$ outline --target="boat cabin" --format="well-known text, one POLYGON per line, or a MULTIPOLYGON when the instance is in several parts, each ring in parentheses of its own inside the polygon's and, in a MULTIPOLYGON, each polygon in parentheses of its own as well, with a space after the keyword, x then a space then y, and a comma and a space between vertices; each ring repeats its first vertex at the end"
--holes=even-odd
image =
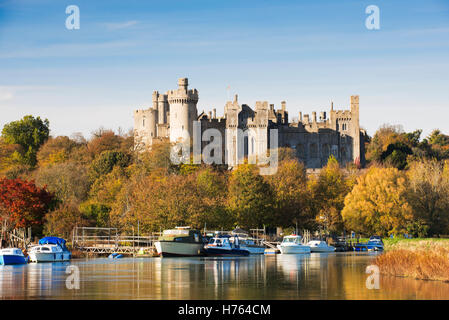
POLYGON ((159 237, 158 241, 167 241, 182 242, 195 243, 199 243, 203 241, 202 238, 201 233, 197 230, 193 230, 187 227, 178 227, 174 229, 164 230, 162 236, 159 237))
POLYGON ((289 235, 284 237, 282 243, 288 243, 301 244, 301 236, 297 235, 289 235))

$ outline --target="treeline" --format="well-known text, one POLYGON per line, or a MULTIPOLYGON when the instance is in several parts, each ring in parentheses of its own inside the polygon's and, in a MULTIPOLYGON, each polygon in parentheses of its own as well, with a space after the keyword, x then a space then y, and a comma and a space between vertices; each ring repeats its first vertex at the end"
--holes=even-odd
POLYGON ((355 166, 341 167, 332 155, 327 164, 317 175, 307 175, 303 164, 297 160, 293 149, 281 148, 277 174, 262 177, 256 165, 244 164, 231 171, 223 166, 191 165, 173 165, 170 160, 170 145, 166 142, 157 143, 146 153, 134 153, 132 133, 117 134, 109 130, 97 130, 88 141, 80 135, 49 137, 49 121, 29 116, 4 126, 0 140, 0 211, 2 223, 7 228, 33 226, 36 233, 69 237, 74 226, 116 227, 125 232, 131 232, 139 225, 142 234, 181 225, 189 225, 196 228, 229 229, 238 226, 244 228, 259 228, 263 226, 288 228, 295 227, 338 234, 345 230, 382 235, 407 233, 416 236, 449 234, 449 172, 448 159, 449 137, 435 131, 431 136, 421 141, 419 131, 408 135, 397 128, 384 126, 367 143, 367 157, 370 161, 370 168, 359 170, 355 166))

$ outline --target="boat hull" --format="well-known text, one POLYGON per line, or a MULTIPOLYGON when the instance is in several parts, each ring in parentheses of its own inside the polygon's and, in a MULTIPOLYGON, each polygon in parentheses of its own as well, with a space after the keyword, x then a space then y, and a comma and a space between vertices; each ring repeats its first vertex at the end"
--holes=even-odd
POLYGON ((314 253, 326 253, 333 252, 337 249, 334 247, 315 247, 311 246, 310 249, 311 252, 314 253))
POLYGON ((13 265, 26 264, 27 262, 26 258, 24 256, 14 255, 0 255, 0 265, 13 265))
POLYGON ((71 257, 71 253, 69 252, 62 252, 58 253, 58 252, 54 253, 40 252, 31 252, 29 253, 30 261, 33 262, 57 262, 70 261, 71 257))
POLYGON ((171 241, 156 241, 155 245, 158 255, 165 257, 172 257, 193 256, 199 256, 203 255, 203 243, 186 243, 171 241))
POLYGON ((224 249, 209 247, 211 248, 205 248, 205 254, 208 256, 247 256, 251 253, 247 250, 242 248, 242 249, 233 248, 231 249, 224 249))
POLYGON ((282 254, 306 254, 311 252, 310 247, 306 246, 298 245, 279 245, 277 246, 281 253, 282 254))
POLYGON ((264 254, 265 250, 265 247, 259 246, 241 246, 242 249, 249 251, 250 254, 264 254))

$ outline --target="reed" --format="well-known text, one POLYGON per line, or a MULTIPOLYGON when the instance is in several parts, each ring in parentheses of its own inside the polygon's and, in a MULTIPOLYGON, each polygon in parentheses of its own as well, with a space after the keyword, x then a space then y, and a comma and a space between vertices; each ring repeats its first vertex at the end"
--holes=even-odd
POLYGON ((427 239, 429 240, 399 241, 386 245, 386 252, 375 259, 375 263, 379 268, 381 273, 395 276, 406 277, 410 277, 415 279, 449 281, 449 241, 445 240, 427 239))

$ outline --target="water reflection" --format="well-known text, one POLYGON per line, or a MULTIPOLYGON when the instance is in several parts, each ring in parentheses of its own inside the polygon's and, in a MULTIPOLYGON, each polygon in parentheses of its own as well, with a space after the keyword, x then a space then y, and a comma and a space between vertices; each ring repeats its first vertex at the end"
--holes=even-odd
POLYGON ((288 255, 256 256, 233 258, 129 258, 114 260, 104 258, 71 261, 80 269, 80 290, 70 290, 66 288, 65 281, 68 275, 64 272, 69 263, 32 264, 19 266, 0 266, 0 296, 5 299, 449 299, 449 283, 414 280, 381 276, 380 290, 368 290, 365 284, 367 276, 365 268, 375 256, 371 253, 313 253, 304 255, 288 255))

